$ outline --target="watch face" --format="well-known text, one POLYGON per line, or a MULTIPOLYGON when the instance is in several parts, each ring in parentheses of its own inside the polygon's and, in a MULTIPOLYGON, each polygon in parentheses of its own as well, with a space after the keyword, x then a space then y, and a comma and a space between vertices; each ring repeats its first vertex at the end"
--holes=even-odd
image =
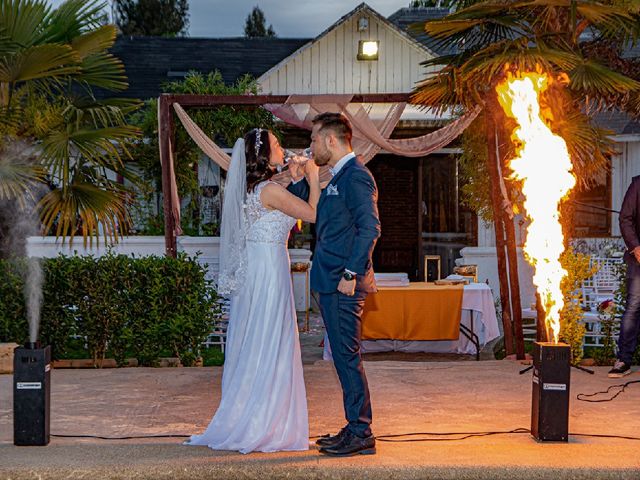
POLYGON ((343 278, 348 281, 350 281, 354 279, 354 275, 348 272, 344 272, 343 274, 343 278))

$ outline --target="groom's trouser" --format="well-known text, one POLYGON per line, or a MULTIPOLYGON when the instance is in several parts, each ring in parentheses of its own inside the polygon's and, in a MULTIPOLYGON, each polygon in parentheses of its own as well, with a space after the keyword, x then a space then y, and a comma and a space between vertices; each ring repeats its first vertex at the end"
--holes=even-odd
POLYGON ((335 367, 342 386, 345 415, 348 422, 348 429, 354 434, 360 437, 367 437, 371 435, 370 425, 372 418, 370 395, 361 357, 361 317, 365 299, 368 293, 356 291, 354 296, 348 296, 338 292, 330 294, 320 294, 320 308, 327 332, 329 340, 335 367))

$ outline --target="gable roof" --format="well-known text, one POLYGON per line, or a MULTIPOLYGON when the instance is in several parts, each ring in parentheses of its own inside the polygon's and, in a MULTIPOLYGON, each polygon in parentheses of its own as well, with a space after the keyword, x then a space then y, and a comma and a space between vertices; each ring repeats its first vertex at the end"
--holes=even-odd
POLYGON ((393 32, 414 47, 430 56, 435 56, 434 51, 430 50, 426 45, 418 41, 408 33, 393 22, 381 15, 367 4, 363 2, 356 7, 351 11, 344 15, 337 21, 325 30, 302 46, 297 50, 287 57, 283 59, 268 70, 260 77, 263 79, 280 69, 284 65, 303 53, 346 22, 357 15, 365 14, 374 17, 393 32))
POLYGON ((419 31, 411 27, 423 24, 427 21, 441 19, 450 13, 450 9, 446 8, 430 7, 409 7, 407 8, 402 8, 389 16, 388 20, 394 24, 403 31, 406 32, 433 52, 439 55, 445 55, 452 52, 450 50, 442 48, 434 38, 426 34, 423 29, 419 31))
POLYGON ((614 109, 613 111, 599 112, 594 115, 595 124, 601 128, 612 131, 614 135, 623 135, 640 134, 640 121, 634 119, 626 113, 614 109))
POLYGON ((249 74, 256 78, 310 40, 303 39, 262 38, 258 39, 236 38, 223 38, 215 39, 182 37, 178 38, 119 36, 110 52, 123 61, 130 88, 122 92, 100 92, 99 96, 104 97, 114 96, 145 99, 158 96, 161 92, 161 84, 171 81, 181 80, 191 69, 206 73, 216 70, 220 71, 226 84, 232 83, 245 74, 249 74))

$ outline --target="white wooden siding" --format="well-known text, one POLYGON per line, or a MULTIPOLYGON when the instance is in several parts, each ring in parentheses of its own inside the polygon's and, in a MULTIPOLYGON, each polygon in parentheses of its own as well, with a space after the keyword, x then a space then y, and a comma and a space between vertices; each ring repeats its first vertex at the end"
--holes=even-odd
POLYGON ((296 94, 387 93, 410 92, 417 82, 425 78, 427 70, 419 64, 430 57, 429 52, 415 43, 414 41, 372 15, 360 12, 291 56, 280 66, 268 72, 258 80, 263 94, 296 94), (359 40, 379 40, 379 61, 357 61, 358 44, 359 40), (358 20, 363 16, 369 18, 369 29, 360 33, 357 28, 358 20))

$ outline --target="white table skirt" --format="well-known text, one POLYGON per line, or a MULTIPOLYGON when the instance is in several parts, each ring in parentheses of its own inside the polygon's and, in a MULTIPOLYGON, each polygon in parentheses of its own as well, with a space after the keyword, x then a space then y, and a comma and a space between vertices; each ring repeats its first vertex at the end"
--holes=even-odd
MULTIPOLYGON (((481 348, 489 342, 500 336, 492 292, 489 286, 484 283, 474 283, 464 286, 463 292, 461 316, 461 323, 470 328, 472 315, 473 317, 474 332, 478 337, 481 348)), ((461 333, 458 340, 434 341, 376 340, 363 340, 362 345, 362 352, 367 353, 387 351, 418 352, 454 353, 465 354, 476 354, 474 344, 461 333)), ((323 359, 328 360, 332 359, 328 338, 325 331, 323 359)))

